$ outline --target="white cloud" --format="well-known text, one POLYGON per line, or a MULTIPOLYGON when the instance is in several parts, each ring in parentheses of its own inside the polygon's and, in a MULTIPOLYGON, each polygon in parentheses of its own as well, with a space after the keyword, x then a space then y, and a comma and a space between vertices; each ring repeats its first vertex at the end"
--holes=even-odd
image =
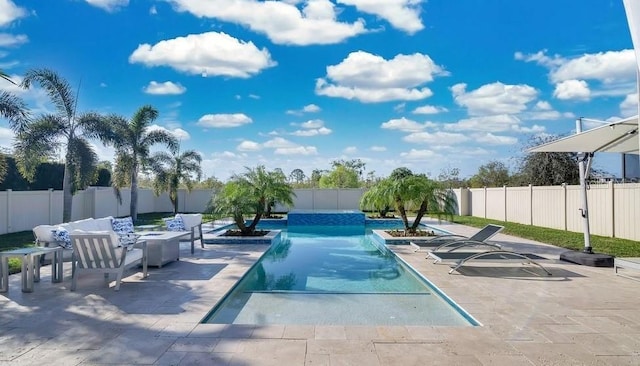
POLYGON ((446 144, 446 145, 457 144, 469 141, 469 137, 459 133, 451 133, 438 131, 433 133, 425 132, 415 132, 408 135, 403 138, 404 141, 412 143, 425 144, 437 144, 441 145, 446 144))
POLYGON ((404 152, 400 153, 400 156, 408 160, 419 160, 432 159, 438 157, 439 155, 435 152, 431 150, 424 150, 412 149, 408 152, 404 152))
POLYGON ((321 127, 319 128, 299 130, 298 130, 291 133, 292 135, 302 137, 309 137, 321 135, 327 135, 332 133, 332 130, 325 127, 321 127))
POLYGON ((125 7, 129 5, 129 0, 84 0, 89 4, 96 7, 100 8, 108 12, 113 12, 117 11, 121 8, 125 7))
POLYGON ((258 143, 253 141, 245 140, 244 140, 235 148, 239 151, 258 151, 262 149, 262 146, 258 143))
POLYGON ((512 115, 503 114, 501 115, 474 117, 460 120, 456 123, 443 125, 446 130, 457 131, 474 131, 497 132, 502 132, 512 130, 513 126, 517 126, 521 123, 520 119, 512 115))
POLYGON ((17 6, 13 1, 9 0, 0 0, 0 27, 7 26, 15 20, 26 16, 27 14, 26 10, 17 6))
POLYGON ((178 71, 193 75, 214 76, 223 76, 247 78, 260 72, 265 69, 276 65, 266 48, 260 50, 251 42, 244 42, 224 33, 212 32, 194 34, 158 42, 154 45, 146 44, 139 45, 129 58, 129 63, 141 63, 147 66, 169 66, 178 71))
POLYGON ((388 121, 381 124, 381 128, 384 129, 398 130, 406 132, 411 132, 420 131, 431 125, 429 124, 421 124, 415 121, 403 117, 398 119, 392 119, 388 121))
POLYGON ((170 81, 162 82, 164 83, 159 83, 155 81, 151 81, 148 86, 144 87, 144 92, 148 94, 159 95, 177 95, 182 94, 186 92, 186 88, 179 83, 174 83, 170 81))
POLYGON ((332 130, 324 126, 324 121, 317 119, 309 120, 300 124, 301 130, 298 130, 291 133, 293 135, 303 137, 308 137, 322 135, 327 135, 332 133, 332 130))
POLYGON ((420 10, 419 6, 423 0, 388 0, 384 1, 376 0, 338 0, 339 3, 355 6, 359 10, 363 12, 372 14, 388 21, 394 27, 410 34, 413 34, 425 28, 420 18, 420 10))
POLYGON ((637 67, 634 50, 628 48, 627 50, 602 52, 594 54, 586 54, 578 58, 568 60, 559 67, 550 72, 550 78, 555 84, 563 81, 576 79, 587 80, 598 80, 607 83, 624 80, 635 77, 637 67))
POLYGON ((591 92, 588 85, 586 81, 582 80, 566 80, 557 84, 553 93, 554 97, 561 100, 568 100, 572 99, 583 100, 590 100, 591 92))
POLYGON ((0 148, 9 148, 12 146, 15 134, 14 133, 11 129, 3 127, 0 127, 0 148))
POLYGON ((357 147, 353 146, 349 146, 343 149, 343 153, 348 154, 354 154, 358 152, 358 151, 357 147))
POLYGON ((298 1, 293 2, 242 0, 222 0, 212 1, 190 0, 168 0, 177 11, 188 12, 198 17, 215 18, 224 21, 243 25, 256 32, 264 34, 274 43, 279 44, 304 45, 319 44, 333 44, 342 42, 347 39, 366 32, 364 21, 359 19, 352 23, 338 22, 335 6, 330 0, 308 0, 303 3, 298 1), (301 4, 301 10, 297 6, 301 4))
POLYGON ((543 101, 538 101, 534 107, 534 110, 545 111, 552 110, 552 108, 549 102, 543 101))
POLYGON ((638 114, 638 102, 639 98, 638 93, 633 93, 626 96, 624 100, 620 103, 620 107, 621 115, 627 117, 625 116, 630 116, 638 114))
POLYGON ((317 155, 317 149, 312 146, 296 146, 294 147, 288 147, 278 148, 274 150, 274 154, 279 155, 317 155))
POLYGON ((549 69, 549 80, 556 85, 557 99, 580 99, 584 100, 596 97, 623 96, 635 90, 636 71, 637 67, 634 50, 632 48, 618 51, 611 51, 588 54, 573 58, 565 58, 558 55, 551 57, 547 56, 546 51, 541 51, 533 55, 525 55, 517 52, 515 58, 527 62, 535 62, 549 69), (598 83, 591 87, 587 90, 587 81, 597 81, 598 83))
POLYGON ((429 105, 426 105, 415 108, 412 113, 415 114, 436 114, 449 111, 446 108, 429 105))
POLYGON ((208 114, 203 116, 198 120, 197 125, 204 127, 211 128, 230 128, 239 127, 243 125, 252 123, 253 122, 251 118, 242 113, 237 113, 233 114, 208 114))
POLYGON ((340 64, 328 66, 326 78, 319 78, 316 82, 316 94, 347 99, 355 99, 365 103, 398 100, 418 100, 430 97, 434 93, 428 88, 421 85, 433 81, 434 76, 449 75, 443 68, 435 64, 429 56, 418 53, 410 55, 399 54, 390 60, 362 51, 351 52, 340 64))
POLYGON ((286 148, 297 147, 298 145, 294 143, 293 142, 281 137, 276 137, 264 143, 264 146, 270 148, 286 148))
POLYGON ((155 5, 154 6, 153 4, 149 10, 149 14, 153 15, 157 15, 158 13, 157 9, 155 5))
POLYGON ((513 126, 513 130, 518 132, 527 133, 532 133, 537 134, 546 131, 546 127, 538 125, 534 125, 530 127, 522 126, 513 126))
POLYGON ((28 42, 28 38, 27 36, 23 34, 19 35, 14 35, 7 33, 0 33, 0 47, 11 47, 20 45, 28 42))
POLYGON ((157 125, 153 124, 155 125, 150 125, 148 129, 149 131, 158 130, 164 131, 169 133, 176 137, 179 141, 183 141, 191 139, 190 138, 190 134, 185 130, 181 128, 177 128, 169 129, 162 126, 157 125))
POLYGON ((295 115, 301 115, 305 113, 316 113, 321 111, 320 107, 314 104, 309 104, 298 110, 288 110, 287 109, 286 114, 295 115))
POLYGON ((496 145, 513 145, 517 143, 517 138, 506 136, 495 135, 489 132, 484 134, 474 135, 475 142, 476 141, 483 144, 496 145))
POLYGON ((383 146, 371 146, 370 149, 371 151, 378 152, 382 152, 387 151, 387 148, 383 146))
POLYGON ((486 84, 475 90, 466 93, 467 84, 462 83, 454 85, 451 89, 455 102, 459 105, 467 108, 470 115, 481 115, 504 114, 518 113, 523 111, 527 108, 526 104, 535 100, 538 94, 535 88, 524 84, 516 85, 507 85, 500 82, 494 82, 496 83, 486 84))

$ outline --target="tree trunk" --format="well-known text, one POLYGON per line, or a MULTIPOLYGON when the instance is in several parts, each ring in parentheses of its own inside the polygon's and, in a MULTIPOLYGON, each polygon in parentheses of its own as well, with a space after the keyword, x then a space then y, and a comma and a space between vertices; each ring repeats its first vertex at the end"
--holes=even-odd
POLYGON ((248 229, 245 224, 244 220, 244 216, 240 213, 241 214, 235 214, 233 215, 234 221, 242 233, 243 233, 247 232, 248 229))
POLYGON ((422 218, 426 212, 428 207, 428 205, 427 200, 424 200, 421 204, 419 209, 416 215, 416 217, 411 227, 411 232, 415 232, 417 229, 420 223, 422 218))
MULTIPOLYGON (((68 164, 65 164, 64 168, 63 185, 63 222, 71 222, 72 204, 73 200, 72 189, 72 179, 70 170, 68 164)), ((66 160, 69 161, 69 159, 66 160)))
POLYGON ((132 169, 131 176, 131 190, 130 194, 131 198, 130 207, 130 216, 135 223, 137 220, 137 215, 138 193, 138 167, 137 162, 134 162, 132 169))
POLYGON ((171 200, 173 204, 173 213, 176 214, 178 213, 178 194, 177 190, 172 190, 169 194, 171 200))
POLYGON ((396 199, 396 207, 401 217, 405 230, 409 230, 409 225, 407 216, 405 208, 403 203, 400 199, 396 199))

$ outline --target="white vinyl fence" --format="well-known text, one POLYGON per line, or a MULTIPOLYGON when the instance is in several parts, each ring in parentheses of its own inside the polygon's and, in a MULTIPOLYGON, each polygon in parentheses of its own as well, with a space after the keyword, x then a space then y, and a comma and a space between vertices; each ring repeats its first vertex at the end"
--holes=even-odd
MULTIPOLYGON (((579 211, 580 201, 580 186, 575 186, 518 187, 455 189, 459 214, 578 232, 583 230, 579 211)), ((610 183, 602 185, 591 185, 588 195, 591 233, 598 235, 623 238, 640 241, 640 183, 616 184, 610 183)), ((0 234, 29 230, 40 224, 57 224, 62 222, 62 191, 0 191, 0 234)), ((92 187, 73 196, 72 220, 93 217, 115 216, 120 217, 129 215, 129 204, 130 190, 122 189, 122 203, 119 204, 111 188, 92 187)), ((359 208, 359 200, 366 189, 296 189, 293 209, 308 210, 355 210, 359 208)), ((185 190, 179 190, 179 212, 203 212, 213 192, 209 190, 202 189, 189 192, 185 190)), ((172 212, 172 206, 167 194, 156 197, 150 189, 139 189, 138 213, 163 212, 172 212)), ((289 209, 278 205, 276 211, 283 212, 289 209)))
MULTIPOLYGON (((583 231, 580 209, 580 186, 538 186, 518 187, 455 189, 460 215, 466 215, 577 232, 583 231)), ((589 221, 591 234, 635 240, 640 240, 640 183, 615 184, 611 182, 607 184, 591 185, 587 193, 589 209, 589 221)))

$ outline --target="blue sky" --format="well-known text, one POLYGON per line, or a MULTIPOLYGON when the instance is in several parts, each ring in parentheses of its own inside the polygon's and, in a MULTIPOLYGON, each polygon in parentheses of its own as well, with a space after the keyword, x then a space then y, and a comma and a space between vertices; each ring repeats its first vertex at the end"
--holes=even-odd
MULTIPOLYGON (((461 178, 473 175, 480 165, 498 159, 513 169, 524 145, 532 134, 572 134, 577 116, 610 121, 637 114, 636 63, 622 1, 546 0, 533 1, 457 0, 307 0, 260 1, 250 0, 0 0, 0 68, 19 82, 26 69, 46 67, 55 70, 79 90, 79 110, 132 116, 139 107, 150 103, 161 112, 153 127, 167 129, 180 138, 182 149, 195 149, 203 155, 203 175, 225 180, 233 173, 262 164, 269 169, 280 168, 287 174, 299 167, 309 176, 313 169, 329 169, 332 160, 361 159, 376 176, 386 176, 400 165, 435 178, 443 169, 460 168, 461 178)), ((42 90, 21 90, 1 82, 0 88, 21 95, 36 114, 53 110, 42 90)), ((616 174, 620 171, 619 155, 596 157, 596 166, 616 174)), ((6 121, 0 119, 0 147, 11 147, 13 136, 6 121)), ((112 160, 113 150, 96 144, 101 159, 112 160)))

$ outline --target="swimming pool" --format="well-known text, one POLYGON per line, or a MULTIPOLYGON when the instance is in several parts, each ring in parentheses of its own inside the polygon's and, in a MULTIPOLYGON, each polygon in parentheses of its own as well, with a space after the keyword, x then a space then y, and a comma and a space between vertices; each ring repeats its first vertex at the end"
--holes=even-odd
POLYGON ((290 226, 282 228, 282 241, 269 248, 219 304, 215 306, 202 322, 209 323, 232 324, 303 324, 326 325, 435 325, 468 326, 479 325, 474 319, 427 280, 411 268, 391 251, 373 239, 370 228, 363 226, 290 226))

